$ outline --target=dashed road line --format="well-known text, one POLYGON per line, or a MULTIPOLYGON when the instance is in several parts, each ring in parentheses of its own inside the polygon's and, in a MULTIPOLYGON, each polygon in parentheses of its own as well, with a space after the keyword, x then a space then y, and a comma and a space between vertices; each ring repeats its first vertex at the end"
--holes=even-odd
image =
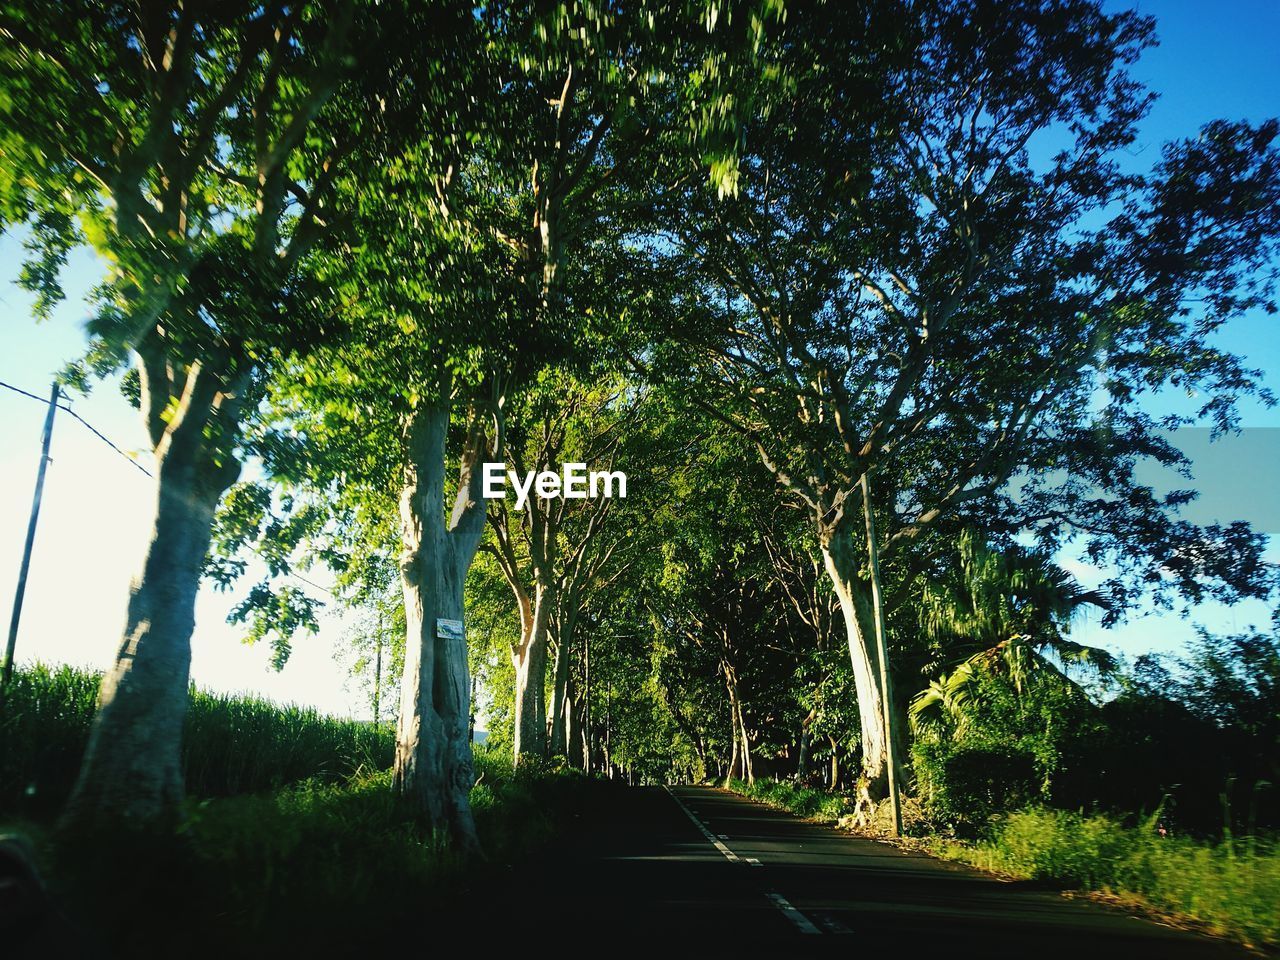
POLYGON ((828 933, 846 935, 852 933, 851 929, 841 921, 829 915, 823 914, 814 914, 818 922, 828 933))
POLYGON ((782 895, 775 892, 767 892, 766 896, 803 934, 820 934, 824 932, 816 926, 802 913, 789 903, 782 895))
MULTIPOLYGON (((765 866, 756 858, 740 858, 722 842, 722 837, 727 840, 727 835, 714 835, 708 827, 674 792, 669 785, 663 785, 666 791, 673 800, 704 836, 725 858, 734 863, 744 862, 753 867, 761 867, 765 866)), ((772 891, 766 891, 765 896, 802 934, 820 934, 824 932, 780 894, 772 891)))
POLYGON ((736 863, 741 862, 740 858, 729 849, 716 835, 712 834, 708 828, 672 790, 669 786, 664 786, 667 792, 680 808, 690 819, 709 842, 723 855, 730 861, 736 863))

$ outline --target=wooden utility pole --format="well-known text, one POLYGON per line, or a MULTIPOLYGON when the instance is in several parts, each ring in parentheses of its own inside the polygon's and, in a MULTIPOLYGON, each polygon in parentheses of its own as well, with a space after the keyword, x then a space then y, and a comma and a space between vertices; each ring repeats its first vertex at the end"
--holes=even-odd
POLYGON ((373 696, 373 721, 375 725, 380 723, 381 686, 383 639, 383 618, 381 610, 379 610, 376 640, 376 653, 375 680, 373 696))
POLYGON ((863 495, 877 648, 882 692, 883 723, 885 731, 889 794, 894 835, 901 836, 902 825, 894 729, 893 697, 888 665, 887 641, 880 579, 878 545, 876 539, 868 468, 861 477, 861 486, 863 495))
POLYGON ((56 382, 52 385, 48 409, 43 428, 42 445, 33 500, 19 573, 9 629, 3 673, 0 677, 0 703, 2 703, 11 679, 16 649, 16 643, 34 540, 41 503, 50 449, 52 429, 60 395, 60 386, 56 382))

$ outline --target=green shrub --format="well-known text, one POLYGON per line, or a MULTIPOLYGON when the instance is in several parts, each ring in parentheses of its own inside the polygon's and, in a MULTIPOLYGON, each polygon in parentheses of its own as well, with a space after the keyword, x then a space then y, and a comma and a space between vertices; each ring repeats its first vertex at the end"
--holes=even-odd
MULTIPOLYGON (((360 770, 386 770, 394 756, 394 733, 388 726, 325 717, 313 709, 275 703, 255 697, 227 696, 193 690, 185 728, 183 757, 187 788, 194 797, 222 797, 274 789, 311 778, 339 783, 360 770)), ((75 783, 96 705, 100 675, 65 666, 54 668, 38 664, 15 672, 0 720, 0 810, 30 816, 45 816, 58 810, 75 783)))
POLYGON ((927 818, 937 826, 965 835, 974 835, 982 830, 994 816, 1023 806, 1040 798, 1036 757, 1028 751, 993 746, 977 747, 958 745, 950 741, 916 741, 913 752, 917 791, 927 818))

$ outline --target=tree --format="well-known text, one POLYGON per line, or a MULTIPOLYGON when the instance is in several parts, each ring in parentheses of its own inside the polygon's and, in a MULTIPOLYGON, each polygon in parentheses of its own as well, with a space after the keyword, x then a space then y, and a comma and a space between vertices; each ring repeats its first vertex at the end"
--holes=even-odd
POLYGON ((1039 678, 1066 679, 1065 671, 1074 667, 1103 675, 1114 674, 1119 665, 1107 651, 1070 641, 1067 635, 1073 618, 1086 603, 1105 608, 1106 598, 1081 588, 1068 573, 1043 554, 1015 546, 996 551, 984 545, 973 531, 967 531, 957 539, 956 563, 949 576, 934 578, 923 590, 918 604, 921 629, 937 659, 955 666, 935 680, 911 702, 912 723, 925 724, 945 710, 961 729, 972 713, 971 699, 983 673, 1005 677, 1018 696, 1039 678))
MULTIPOLYGON (((447 831, 467 850, 477 845, 466 796, 471 783, 467 643, 440 621, 464 620, 464 582, 485 524, 479 465, 503 458, 506 409, 516 389, 569 343, 595 336, 592 305, 611 322, 617 314, 594 301, 577 304, 572 292, 600 276, 589 269, 566 270, 564 264, 578 249, 593 252, 580 263, 599 264, 609 236, 593 229, 611 209, 607 133, 624 117, 637 136, 636 109, 664 73, 619 65, 631 52, 654 56, 670 48, 638 42, 657 35, 652 18, 620 17, 589 7, 485 7, 459 27, 455 50, 436 64, 448 80, 427 110, 422 132, 384 165, 366 170, 351 219, 351 238, 336 237, 321 250, 319 277, 347 321, 347 334, 288 368, 267 415, 282 424, 266 445, 289 448, 281 432, 301 434, 314 462, 300 471, 322 497, 354 479, 354 499, 384 507, 398 485, 407 631, 395 782, 432 824, 447 831), (399 481, 385 470, 387 462, 404 465, 399 481)), ((706 117, 701 122, 661 128, 713 150, 720 121, 706 117)), ((694 66, 663 88, 669 100, 700 76, 713 101, 724 95, 707 84, 708 58, 690 58, 694 66)), ((675 36, 687 38, 689 24, 677 18, 675 36)), ((275 459, 282 476, 300 469, 275 459)))
POLYGON ((87 240, 113 267, 88 328, 95 339, 89 366, 100 373, 136 357, 138 403, 159 465, 155 525, 143 568, 131 591, 128 616, 116 663, 106 676, 82 774, 67 813, 71 819, 122 818, 142 826, 173 818, 182 797, 179 738, 186 701, 194 602, 218 499, 239 474, 243 421, 255 408, 274 368, 326 339, 334 325, 309 281, 314 246, 342 224, 341 183, 366 158, 393 153, 406 123, 416 123, 424 87, 405 82, 407 58, 452 49, 448 14, 359 2, 126 4, 86 0, 69 8, 6 7, 0 12, 6 136, 0 205, 7 223, 26 220, 33 231, 25 277, 46 309, 58 296, 57 273, 72 245, 87 240))
MULTIPOLYGON (((597 585, 619 542, 609 535, 608 522, 616 493, 602 490, 582 497, 543 500, 532 491, 521 508, 513 512, 504 500, 496 500, 490 513, 493 554, 514 595, 520 620, 519 641, 511 653, 516 675, 514 756, 565 755, 568 745, 570 660, 574 633, 587 591, 597 585), (550 736, 545 698, 549 644, 554 633, 556 645, 550 736)), ((607 382, 588 386, 558 371, 545 371, 535 385, 527 389, 507 417, 507 454, 518 476, 557 471, 561 462, 581 464, 591 471, 612 472, 619 463, 618 449, 635 423, 636 402, 625 399, 626 384, 607 382)))
POLYGON ((874 644, 877 605, 870 589, 864 520, 874 512, 888 621, 929 562, 929 551, 912 546, 972 523, 997 538, 1028 530, 1049 550, 1079 535, 1095 558, 1115 559, 1123 573, 1108 589, 1120 601, 1136 587, 1201 596, 1263 595, 1271 588, 1257 535, 1242 527, 1201 529, 1171 517, 1184 495, 1158 499, 1134 481, 1133 464, 1142 457, 1180 462, 1136 398, 1168 384, 1207 395, 1201 416, 1229 429, 1235 397, 1258 390, 1257 375, 1212 342, 1213 333, 1247 308, 1271 304, 1280 192, 1274 124, 1211 123, 1196 138, 1169 144, 1152 171, 1129 174, 1115 158, 1131 141, 1149 98, 1124 71, 1152 39, 1152 22, 1131 13, 1108 14, 1087 0, 977 5, 936 0, 907 10, 876 3, 832 13, 819 4, 797 8, 764 47, 755 100, 765 105, 747 126, 738 195, 718 200, 695 188, 667 206, 667 224, 639 281, 671 292, 688 334, 681 349, 655 351, 636 360, 749 438, 783 487, 805 504, 844 617, 858 696, 864 773, 870 798, 884 795, 888 777, 882 664, 874 644), (875 471, 875 500, 866 503, 862 480, 875 471))

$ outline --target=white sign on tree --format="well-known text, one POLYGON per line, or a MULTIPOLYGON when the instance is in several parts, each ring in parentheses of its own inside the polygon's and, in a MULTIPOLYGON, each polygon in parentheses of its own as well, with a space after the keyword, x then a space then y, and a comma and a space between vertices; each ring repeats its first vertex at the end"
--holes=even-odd
POLYGON ((437 618, 436 623, 437 637, 443 639, 460 640, 464 638, 464 634, 463 621, 459 620, 442 618, 437 618))

